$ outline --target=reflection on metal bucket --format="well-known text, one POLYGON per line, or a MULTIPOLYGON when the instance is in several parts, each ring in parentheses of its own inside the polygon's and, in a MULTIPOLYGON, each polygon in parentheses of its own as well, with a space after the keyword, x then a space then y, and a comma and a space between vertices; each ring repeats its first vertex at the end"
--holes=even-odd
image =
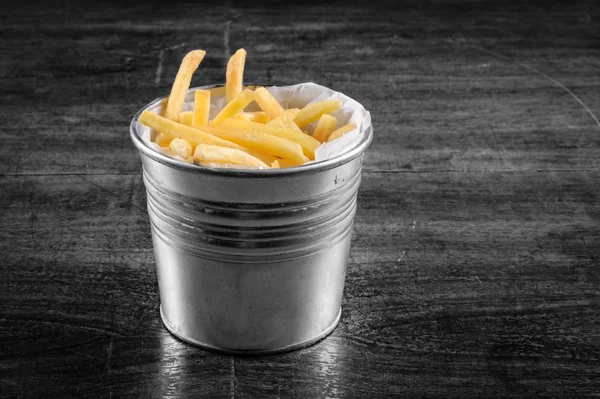
MULTIPOLYGON (((187 342, 207 348, 232 353, 275 353, 304 347, 324 337, 334 329, 340 318, 340 308, 350 245, 351 228, 356 208, 356 198, 360 180, 362 157, 372 138, 371 128, 364 134, 360 144, 340 157, 295 168, 259 170, 211 169, 174 160, 149 148, 139 137, 136 123, 139 112, 131 124, 131 137, 141 153, 158 278, 163 322, 170 332, 187 342)), ((160 98, 143 109, 154 107, 160 98)))

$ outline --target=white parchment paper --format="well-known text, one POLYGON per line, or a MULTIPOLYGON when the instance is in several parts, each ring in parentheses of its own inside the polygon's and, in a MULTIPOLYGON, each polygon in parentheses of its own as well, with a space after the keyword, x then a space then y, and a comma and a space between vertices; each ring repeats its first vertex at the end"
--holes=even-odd
MULTIPOLYGON (((340 109, 331 114, 337 119, 337 127, 352 123, 356 125, 356 129, 329 143, 324 143, 315 150, 315 161, 310 161, 309 163, 330 159, 341 155, 358 144, 361 137, 371 125, 370 113, 359 103, 348 96, 312 82, 308 82, 289 86, 272 86, 266 88, 280 103, 285 109, 292 108, 302 108, 306 105, 330 99, 338 99, 342 105, 340 109)), ((183 158, 157 145, 153 141, 157 133, 138 122, 138 131, 141 137, 152 149, 183 161, 183 158)), ((210 119, 214 118, 225 105, 225 95, 221 96, 211 96, 210 119)), ((183 107, 183 111, 189 111, 193 110, 194 93, 189 92, 183 107)), ((254 101, 245 109, 252 111, 260 110, 254 101)), ((160 112, 160 104, 148 110, 156 113, 160 112)), ((310 133, 314 129, 316 122, 306 128, 310 133)))

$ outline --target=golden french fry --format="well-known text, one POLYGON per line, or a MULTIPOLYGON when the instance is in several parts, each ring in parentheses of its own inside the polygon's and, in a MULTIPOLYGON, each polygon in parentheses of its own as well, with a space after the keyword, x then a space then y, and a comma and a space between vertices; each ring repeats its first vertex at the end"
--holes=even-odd
POLYGON ((300 166, 304 163, 299 163, 296 161, 288 159, 279 159, 278 162, 280 166, 280 168, 284 168, 291 167, 300 166))
POLYGON ((169 145, 169 149, 173 152, 177 154, 186 159, 192 155, 193 151, 192 145, 190 143, 183 139, 178 138, 174 138, 169 145))
POLYGON ((187 92, 189 88, 192 76, 205 56, 206 52, 202 50, 195 50, 186 54, 182 61, 172 87, 168 101, 164 111, 164 116, 169 119, 177 120, 177 114, 181 111, 187 92))
POLYGON ((214 97, 221 97, 226 95, 226 87, 224 86, 219 86, 208 89, 211 93, 211 96, 214 97))
POLYGON ((254 100, 254 92, 248 89, 245 89, 233 100, 227 104, 211 122, 211 124, 217 126, 226 119, 231 118, 235 118, 248 104, 254 100))
POLYGON ((301 128, 319 119, 321 115, 328 114, 337 110, 342 106, 338 100, 326 100, 316 103, 305 106, 303 109, 302 108, 294 120, 295 123, 301 128))
MULTIPOLYGON (((203 161, 194 160, 194 164, 195 163, 199 165, 211 167, 216 168, 227 168, 227 165, 233 165, 231 164, 226 164, 217 162, 203 161)), ((193 155, 192 158, 193 160, 193 155)))
POLYGON ((145 110, 142 113, 139 118, 139 122, 151 128, 172 138, 177 137, 183 138, 191 144, 196 145, 201 143, 206 144, 210 144, 239 149, 243 149, 242 146, 207 133, 196 128, 190 127, 145 110))
MULTIPOLYGON (((194 159, 194 163, 204 166, 214 167, 218 168, 219 167, 223 167, 224 164, 214 162, 204 161, 199 161, 194 159)), ((191 158, 193 159, 193 155, 191 158)))
POLYGON ((235 118, 238 119, 245 120, 260 123, 266 123, 270 120, 269 119, 265 112, 261 111, 258 111, 254 112, 242 112, 235 118))
POLYGON ((312 137, 322 143, 326 141, 330 134, 335 130, 337 123, 337 119, 329 114, 323 114, 320 118, 314 131, 312 137))
POLYGON ((268 168, 269 166, 257 158, 252 156, 245 152, 237 149, 212 145, 198 144, 194 153, 194 159, 200 161, 204 161, 224 163, 228 163, 264 167, 268 168))
POLYGON ((280 159, 272 155, 264 153, 264 152, 251 149, 247 148, 243 148, 245 149, 241 150, 259 159, 265 163, 270 164, 274 161, 278 159, 280 159))
POLYGON ((294 118, 296 117, 300 110, 296 108, 291 108, 293 109, 288 109, 275 118, 267 122, 266 125, 270 126, 274 126, 287 128, 291 128, 300 132, 304 133, 294 122, 294 118))
POLYGON ((249 165, 245 165, 229 163, 214 162, 206 161, 201 161, 195 160, 195 163, 199 165, 215 168, 235 169, 239 169, 248 168, 256 169, 258 167, 252 167, 249 165))
POLYGON ((211 93, 209 90, 196 90, 194 98, 194 106, 192 126, 202 126, 208 124, 209 118, 210 109, 211 93))
POLYGON ((155 142, 163 148, 168 147, 172 154, 176 154, 188 162, 217 167, 240 167, 281 168, 299 166, 314 158, 314 151, 324 142, 330 142, 355 129, 355 125, 349 124, 336 129, 338 120, 329 114, 341 108, 340 101, 331 99, 308 105, 301 109, 284 109, 278 100, 263 86, 242 85, 247 52, 242 48, 229 58, 226 73, 226 84, 221 87, 194 91, 194 111, 181 112, 194 73, 198 68, 206 53, 202 50, 189 51, 182 61, 171 89, 170 95, 163 100, 158 114, 146 110, 139 116, 139 121, 157 132, 155 142), (209 120, 211 97, 225 97, 226 105, 213 120, 209 120), (261 110, 256 112, 243 111, 252 101, 256 101, 261 110))
POLYGON ((331 133, 326 142, 330 142, 336 139, 353 130, 357 128, 355 124, 348 124, 343 126, 331 133))
POLYGON ((168 96, 164 98, 163 98, 160 103, 160 108, 157 113, 160 115, 164 115, 165 113, 166 108, 168 104, 169 97, 168 96))
POLYGON ((222 122, 222 126, 228 127, 241 130, 247 130, 257 132, 264 132, 274 136, 284 138, 300 144, 305 155, 307 155, 310 159, 314 159, 314 151, 321 143, 312 137, 300 131, 297 131, 290 128, 285 128, 252 122, 235 119, 228 119, 222 122))
MULTIPOLYGON (((202 129, 208 126, 194 128, 192 127, 193 130, 185 129, 184 125, 184 129, 188 142, 195 145, 201 142, 207 142, 212 141, 216 143, 216 145, 227 146, 238 149, 243 151, 259 159, 265 163, 268 164, 279 158, 257 150, 249 149, 239 145, 230 142, 226 145, 224 140, 202 130, 202 129)), ((173 122, 168 119, 165 126, 164 118, 160 119, 156 118, 151 115, 145 115, 144 118, 140 118, 140 122, 152 127, 158 131, 162 130, 171 132, 177 129, 181 129, 181 125, 177 126, 172 126, 174 125, 167 122, 173 122)), ((177 137, 180 134, 173 135, 165 133, 159 133, 155 141, 159 145, 162 147, 167 148, 173 139, 177 137)))
POLYGON ((284 112, 283 108, 267 89, 263 87, 258 87, 254 92, 255 96, 255 100, 263 111, 265 112, 269 119, 273 119, 280 115, 280 114, 284 112))
POLYGON ((193 112, 191 111, 185 111, 183 112, 179 112, 177 121, 182 124, 189 126, 192 126, 193 118, 193 112))
POLYGON ((222 126, 212 126, 210 124, 201 128, 207 132, 230 142, 236 143, 249 149, 259 151, 274 156, 293 160, 299 164, 303 164, 310 159, 303 154, 302 148, 299 144, 287 139, 275 136, 267 133, 255 131, 238 129, 222 126))
POLYGON ((243 84, 243 75, 246 56, 246 52, 243 48, 238 50, 237 50, 235 54, 231 56, 228 62, 226 73, 226 99, 227 103, 232 101, 241 93, 243 84))
POLYGON ((168 135, 161 133, 159 133, 155 139, 155 143, 164 148, 168 148, 171 141, 173 140, 174 136, 168 135))

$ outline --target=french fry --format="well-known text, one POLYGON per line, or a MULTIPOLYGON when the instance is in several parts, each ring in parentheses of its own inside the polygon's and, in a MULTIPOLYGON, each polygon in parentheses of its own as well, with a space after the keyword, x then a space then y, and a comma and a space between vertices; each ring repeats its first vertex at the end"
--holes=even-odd
POLYGON ((235 119, 228 119, 222 122, 222 126, 228 127, 241 130, 247 130, 257 132, 264 132, 269 134, 275 136, 287 139, 297 143, 302 147, 304 154, 308 156, 310 159, 314 159, 314 150, 322 144, 312 137, 302 132, 297 131, 290 128, 285 128, 274 126, 270 126, 267 124, 260 124, 255 122, 243 121, 235 119))
POLYGON ((181 111, 187 92, 189 88, 192 76, 205 56, 206 52, 202 50, 194 50, 185 55, 180 66, 172 87, 167 104, 164 111, 164 116, 169 119, 177 120, 177 114, 181 111))
POLYGON ((262 132, 238 129, 221 126, 216 126, 208 125, 201 128, 207 132, 230 142, 235 143, 252 150, 260 151, 273 156, 292 160, 298 164, 303 164, 310 159, 303 154, 302 146, 290 140, 262 132))
POLYGON ((169 97, 168 96, 164 98, 163 98, 160 103, 160 107, 157 113, 160 115, 164 115, 165 113, 166 108, 168 104, 169 97))
MULTIPOLYGON (((193 162, 195 163, 203 166, 215 168, 219 168, 236 169, 249 168, 249 165, 245 165, 229 163, 214 162, 208 161, 197 161, 197 160, 193 162)), ((255 168, 257 167, 252 167, 255 168)))
MULTIPOLYGON (((202 161, 194 160, 194 163, 204 166, 216 168, 221 168, 226 167, 227 164, 215 162, 206 161, 202 161)), ((192 158, 193 160, 193 155, 192 158)))
POLYGON ((269 119, 273 119, 277 117, 284 112, 283 108, 267 89, 263 87, 258 87, 254 92, 255 96, 255 100, 263 111, 265 112, 269 119))
POLYGON ((238 119, 245 120, 260 123, 264 123, 262 124, 269 122, 269 119, 265 112, 261 111, 258 111, 254 112, 242 112, 235 118, 238 119))
POLYGON ((245 149, 241 150, 259 159, 268 165, 279 158, 275 157, 275 156, 264 153, 264 152, 251 149, 247 148, 243 148, 245 149))
POLYGON ((226 87, 224 86, 219 86, 215 87, 212 87, 207 90, 211 92, 211 96, 214 97, 221 97, 226 95, 226 87))
POLYGON ((330 134, 335 130, 337 123, 336 118, 328 114, 323 114, 319 119, 315 129, 313 133, 312 137, 322 143, 326 141, 330 134))
POLYGON ((205 161, 223 163, 229 163, 254 166, 269 168, 269 166, 257 158, 250 155, 243 151, 236 149, 212 145, 198 144, 194 153, 194 159, 200 161, 205 161))
POLYGON ((294 122, 294 118, 296 117, 300 110, 296 108, 291 108, 293 109, 288 109, 275 118, 267 122, 266 125, 271 126, 282 127, 287 128, 291 128, 300 132, 302 131, 294 122))
POLYGON ((328 114, 337 110, 342 106, 338 100, 326 100, 316 103, 305 106, 303 109, 302 108, 294 120, 295 123, 301 128, 319 119, 321 115, 328 114))
POLYGON ((303 165, 303 163, 299 163, 296 161, 288 159, 279 159, 278 162, 280 166, 280 168, 284 168, 291 167, 299 166, 303 165))
POLYGON ((244 67, 247 52, 243 48, 238 50, 237 50, 235 54, 231 56, 228 62, 226 73, 226 102, 228 103, 234 100, 242 91, 244 67))
POLYGON ((169 96, 163 99, 158 110, 152 112, 145 110, 140 115, 139 122, 153 129, 157 134, 154 140, 161 148, 168 148, 167 154, 178 155, 187 162, 214 167, 238 167, 283 168, 303 165, 315 157, 314 152, 323 142, 330 142, 357 128, 353 123, 338 128, 336 118, 329 114, 341 108, 341 101, 330 99, 308 105, 301 109, 284 109, 267 88, 253 85, 242 85, 247 52, 242 48, 230 57, 227 65, 225 85, 208 89, 194 91, 194 107, 192 111, 181 111, 193 76, 206 54, 204 50, 193 50, 186 54, 180 65, 169 96), (210 120, 211 97, 224 97, 225 105, 215 118, 210 120), (255 100, 261 111, 248 112, 244 110, 255 100))
POLYGON ((193 145, 204 144, 209 144, 238 149, 243 149, 243 147, 230 141, 225 140, 192 127, 187 126, 145 110, 141 114, 139 118, 139 122, 157 131, 173 138, 175 137, 179 137, 184 139, 193 145))
POLYGON ((178 138, 174 138, 169 145, 169 149, 173 152, 177 154, 186 159, 192 156, 193 150, 192 145, 185 140, 178 138))
MULTIPOLYGON (((261 151, 250 149, 244 147, 233 143, 225 144, 225 141, 209 133, 200 130, 207 126, 196 128, 192 128, 193 130, 186 129, 185 126, 183 128, 187 137, 187 141, 193 145, 196 145, 202 141, 208 143, 210 140, 218 145, 239 149, 259 159, 265 163, 269 164, 278 158, 272 155, 267 154, 261 151)), ((181 128, 181 124, 178 126, 173 125, 173 121, 167 120, 155 114, 150 115, 144 115, 144 118, 140 118, 140 122, 158 131, 173 132, 181 128), (158 116, 157 119, 154 115, 158 116)), ((175 138, 180 134, 176 132, 176 134, 172 135, 168 133, 159 133, 155 141, 158 145, 164 148, 168 148, 170 143, 175 138)))
POLYGON ((155 143, 164 148, 168 148, 171 141, 173 140, 174 136, 167 135, 162 133, 159 133, 155 139, 155 143))
POLYGON ((211 93, 209 90, 196 90, 194 97, 194 108, 193 115, 192 126, 202 126, 208 124, 209 120, 211 93))
POLYGON ((343 126, 331 133, 326 142, 330 142, 336 139, 353 130, 357 128, 355 124, 348 124, 343 126))
POLYGON ((182 124, 189 126, 192 126, 193 118, 193 112, 191 111, 185 111, 183 112, 179 112, 177 121, 182 124))
POLYGON ((226 119, 231 118, 235 118, 248 104, 254 100, 254 92, 248 89, 245 89, 233 100, 227 104, 211 122, 213 125, 217 126, 226 119))

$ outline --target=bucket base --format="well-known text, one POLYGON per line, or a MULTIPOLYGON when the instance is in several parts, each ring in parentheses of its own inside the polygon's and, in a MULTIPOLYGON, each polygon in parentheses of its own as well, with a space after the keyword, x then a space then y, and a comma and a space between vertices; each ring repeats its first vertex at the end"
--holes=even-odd
POLYGON ((331 333, 339 323, 341 316, 341 307, 333 323, 322 332, 313 338, 305 341, 278 348, 254 350, 242 350, 217 347, 211 345, 191 338, 184 335, 179 332, 172 327, 167 320, 162 310, 162 305, 160 311, 161 318, 164 325, 170 333, 179 339, 187 343, 212 351, 235 355, 266 355, 283 353, 305 348, 321 340, 331 333))

